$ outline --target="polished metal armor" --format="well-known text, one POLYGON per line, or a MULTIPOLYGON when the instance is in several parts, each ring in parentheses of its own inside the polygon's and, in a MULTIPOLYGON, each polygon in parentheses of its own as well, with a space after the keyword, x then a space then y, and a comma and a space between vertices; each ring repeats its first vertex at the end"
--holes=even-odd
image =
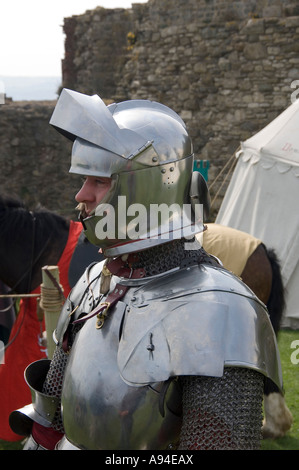
POLYGON ((22 435, 22 428, 28 433, 32 420, 64 436, 58 444, 58 449, 198 449, 198 442, 217 441, 224 448, 257 448, 259 437, 263 377, 269 377, 280 389, 282 385, 278 348, 266 308, 240 280, 222 267, 200 247, 194 247, 194 234, 204 229, 203 220, 196 214, 196 205, 207 200, 207 188, 198 172, 192 173, 193 161, 192 144, 183 122, 176 113, 165 106, 145 100, 135 100, 106 107, 98 96, 90 97, 63 89, 50 123, 74 141, 71 172, 85 175, 112 177, 112 186, 92 215, 84 218, 85 233, 93 243, 102 247, 107 261, 90 266, 71 292, 63 308, 54 336, 57 346, 52 361, 39 361, 29 366, 25 375, 32 393, 33 405, 11 414, 11 428, 22 435), (128 237, 128 224, 121 222, 120 197, 125 197, 128 205, 140 204, 147 209, 152 204, 171 206, 174 214, 165 219, 172 224, 167 237, 163 238, 164 225, 157 223, 158 237, 149 236, 147 223, 139 238, 128 237), (116 239, 96 237, 99 212, 108 204, 115 210, 121 230, 116 239), (181 218, 186 205, 192 206, 192 212, 181 218))
POLYGON ((194 159, 192 141, 181 118, 171 109, 159 103, 146 100, 133 100, 106 106, 98 95, 89 96, 63 88, 50 122, 57 130, 74 141, 72 152, 71 173, 113 178, 111 188, 95 210, 94 214, 84 217, 83 223, 86 236, 94 244, 101 247, 106 256, 117 256, 124 253, 129 253, 199 233, 203 230, 204 202, 207 198, 207 188, 204 179, 199 172, 192 172, 194 159), (99 229, 105 213, 106 218, 111 217, 112 228, 106 233, 99 229), (135 213, 141 210, 145 211, 137 222, 135 213), (136 224, 139 229, 136 235, 136 224))
MULTIPOLYGON (((239 279, 224 269, 203 263, 169 271, 162 274, 140 279, 112 279, 118 286, 129 287, 125 295, 108 314, 102 328, 98 329, 96 315, 85 321, 77 334, 65 369, 61 400, 65 437, 57 448, 104 449, 157 449, 176 448, 181 430, 181 389, 178 377, 198 376, 207 377, 222 377, 226 369, 239 367, 255 371, 270 378, 281 388, 282 383, 278 349, 266 308, 239 279)), ((55 334, 58 350, 62 348, 70 321, 77 321, 83 313, 92 309, 100 288, 102 264, 95 264, 89 268, 73 290, 63 309, 55 334)))

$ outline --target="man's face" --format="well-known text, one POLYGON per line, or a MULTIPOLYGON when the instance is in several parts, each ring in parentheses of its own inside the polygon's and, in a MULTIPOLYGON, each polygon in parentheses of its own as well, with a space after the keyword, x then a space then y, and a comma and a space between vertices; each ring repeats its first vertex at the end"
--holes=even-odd
POLYGON ((82 187, 78 193, 76 194, 75 198, 78 203, 83 204, 84 210, 84 217, 91 215, 91 214, 101 202, 106 194, 109 190, 111 186, 112 179, 111 178, 95 176, 88 176, 84 178, 84 182, 82 187))

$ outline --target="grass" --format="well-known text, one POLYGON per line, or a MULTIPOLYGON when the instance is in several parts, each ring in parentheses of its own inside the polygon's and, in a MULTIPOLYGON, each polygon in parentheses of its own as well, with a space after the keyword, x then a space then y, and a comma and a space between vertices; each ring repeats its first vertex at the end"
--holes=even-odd
MULTIPOLYGON (((292 427, 284 437, 274 440, 265 439, 262 443, 262 450, 299 450, 299 353, 297 356, 298 360, 298 364, 292 362, 291 357, 292 353, 294 354, 299 347, 299 343, 295 350, 291 348, 293 341, 299 340, 299 331, 289 330, 282 330, 279 335, 278 342, 281 358, 286 402, 293 416, 293 423, 292 427)), ((0 440, 0 450, 19 450, 23 447, 21 442, 6 442, 0 440)))
POLYGON ((297 355, 298 365, 292 362, 291 357, 299 348, 297 345, 296 349, 291 348, 293 341, 299 340, 299 330, 283 330, 279 333, 278 342, 281 358, 283 376, 285 393, 285 398, 287 405, 293 416, 293 425, 289 432, 282 438, 274 440, 264 440, 262 443, 262 450, 299 450, 299 354, 297 355))

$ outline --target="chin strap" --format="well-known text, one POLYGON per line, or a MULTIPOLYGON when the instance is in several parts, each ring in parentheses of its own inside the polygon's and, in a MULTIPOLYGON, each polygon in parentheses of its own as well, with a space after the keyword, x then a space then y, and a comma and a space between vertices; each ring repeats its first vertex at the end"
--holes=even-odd
POLYGON ((145 277, 145 268, 133 268, 133 265, 139 261, 139 257, 137 253, 133 253, 133 254, 121 256, 111 260, 106 263, 105 266, 106 272, 121 277, 133 279, 137 279, 145 277))

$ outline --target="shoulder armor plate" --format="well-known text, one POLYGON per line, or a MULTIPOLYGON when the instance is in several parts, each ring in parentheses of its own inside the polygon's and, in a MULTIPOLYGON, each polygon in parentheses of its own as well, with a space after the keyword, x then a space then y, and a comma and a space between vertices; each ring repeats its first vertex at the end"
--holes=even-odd
POLYGON ((222 376, 224 366, 238 366, 256 369, 272 380, 281 388, 282 384, 279 356, 276 340, 266 307, 240 279, 224 269, 201 264, 174 272, 148 282, 144 285, 135 289, 125 316, 118 354, 118 364, 122 377, 127 383, 137 385, 166 380, 170 377, 184 375, 199 375, 222 376))
MULTIPOLYGON (((74 310, 79 304, 84 293, 88 290, 90 281, 91 281, 100 276, 104 262, 105 261, 98 263, 93 263, 87 267, 85 271, 74 287, 71 291, 63 306, 61 313, 58 320, 56 328, 53 335, 53 338, 57 346, 58 345, 62 345, 63 337, 66 331, 71 320, 75 320, 79 315, 83 309, 74 310)), ((83 306, 87 307, 84 303, 83 306)))

